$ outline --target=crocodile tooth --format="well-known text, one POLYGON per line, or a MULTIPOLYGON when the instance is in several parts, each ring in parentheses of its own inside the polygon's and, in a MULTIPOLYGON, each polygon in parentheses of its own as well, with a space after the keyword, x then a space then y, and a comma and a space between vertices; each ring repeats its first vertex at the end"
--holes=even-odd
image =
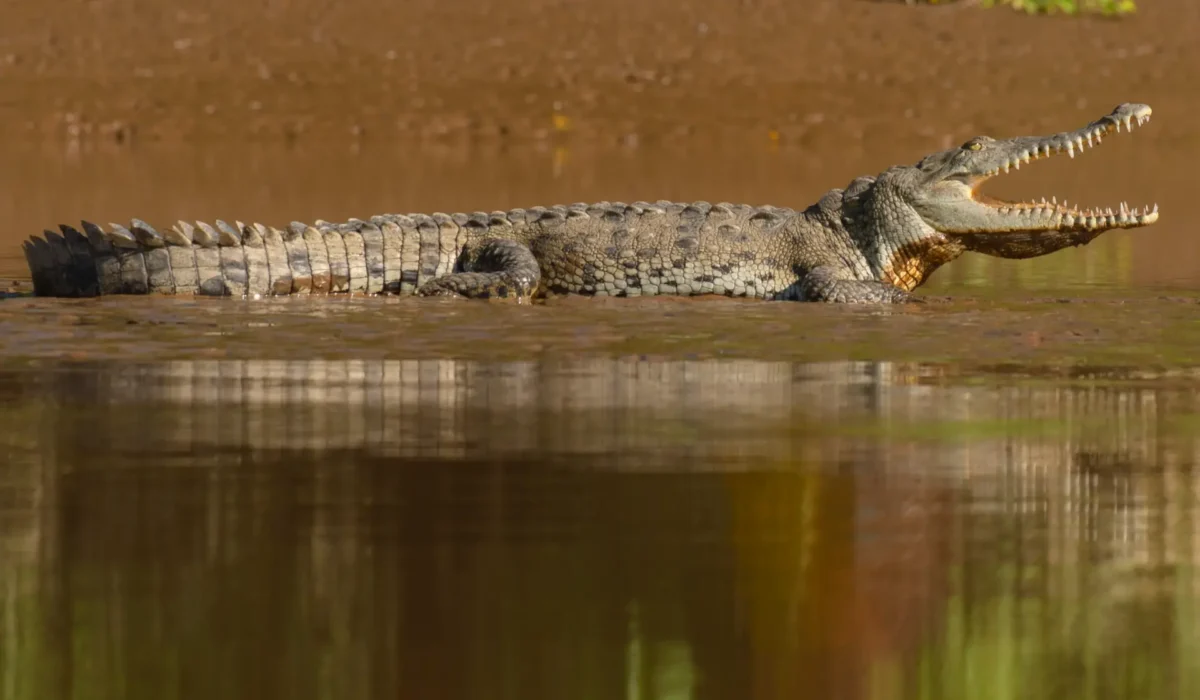
POLYGON ((1086 136, 1086 142, 1088 146, 1094 146, 1093 137, 1092 133, 1089 132, 1086 136))
POLYGON ((1075 156, 1075 150, 1073 142, 1068 141, 1066 148, 1069 156, 1073 159, 1075 156))
POLYGON ((1074 141, 1076 146, 1082 153, 1085 149, 1085 145, 1083 137, 1077 136, 1074 141))
POLYGON ((1069 227, 1075 225, 1075 218, 1072 214, 1068 213, 1062 217, 1062 225, 1069 227))

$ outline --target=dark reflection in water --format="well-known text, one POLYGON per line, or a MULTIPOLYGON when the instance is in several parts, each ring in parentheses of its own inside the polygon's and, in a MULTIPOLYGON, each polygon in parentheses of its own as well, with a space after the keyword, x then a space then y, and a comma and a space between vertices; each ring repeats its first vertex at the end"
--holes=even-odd
POLYGON ((1197 698, 1196 493, 1200 398, 1193 379, 1109 376, 1052 383, 994 376, 961 380, 945 367, 886 363, 638 362, 615 360, 494 365, 440 360, 383 362, 205 362, 69 365, 0 373, 0 698, 627 698, 1197 698))

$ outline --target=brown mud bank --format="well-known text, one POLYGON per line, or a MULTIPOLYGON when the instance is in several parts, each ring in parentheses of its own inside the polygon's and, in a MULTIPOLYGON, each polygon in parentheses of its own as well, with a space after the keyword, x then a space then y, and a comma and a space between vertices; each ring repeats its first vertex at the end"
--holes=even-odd
POLYGON ((535 139, 632 145, 666 141, 705 144, 714 139, 816 149, 829 156, 901 142, 920 145, 970 132, 1038 133, 1124 101, 1147 102, 1169 117, 1149 140, 1196 139, 1184 117, 1196 103, 1192 89, 1200 75, 1200 6, 1188 0, 1147 0, 1138 14, 1126 19, 1033 17, 1002 9, 936 7, 853 0, 694 0, 659 4, 628 0, 409 0, 402 2, 298 0, 210 0, 167 6, 141 0, 63 0, 51 14, 32 3, 5 3, 0 10, 0 137, 9 140, 98 140, 115 143, 221 137, 299 143, 314 139, 482 142, 535 139))

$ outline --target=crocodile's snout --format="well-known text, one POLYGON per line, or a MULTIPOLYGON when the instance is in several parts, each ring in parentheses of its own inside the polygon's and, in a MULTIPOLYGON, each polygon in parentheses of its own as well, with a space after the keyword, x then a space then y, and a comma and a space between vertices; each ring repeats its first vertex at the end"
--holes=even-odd
POLYGON ((1008 202, 991 198, 979 192, 980 186, 993 177, 1019 169, 1021 165, 1063 154, 1071 158, 1099 145, 1105 137, 1145 125, 1151 118, 1153 109, 1147 104, 1125 103, 1118 106, 1110 113, 1078 130, 1041 137, 1024 137, 996 142, 987 155, 987 161, 979 175, 969 179, 972 199, 979 204, 988 206, 1018 229, 1083 230, 1099 230, 1145 226, 1157 222, 1159 213, 1157 204, 1133 208, 1123 201, 1115 207, 1078 208, 1070 206, 1065 200, 1060 203, 1056 197, 1034 201, 1008 202))

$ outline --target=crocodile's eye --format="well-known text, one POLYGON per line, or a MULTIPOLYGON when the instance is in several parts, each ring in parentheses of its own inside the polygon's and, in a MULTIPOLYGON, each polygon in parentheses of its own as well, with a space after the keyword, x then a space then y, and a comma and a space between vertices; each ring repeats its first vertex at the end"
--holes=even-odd
POLYGON ((983 149, 983 144, 977 141, 972 141, 965 143, 962 147, 963 150, 973 151, 979 151, 983 149))

